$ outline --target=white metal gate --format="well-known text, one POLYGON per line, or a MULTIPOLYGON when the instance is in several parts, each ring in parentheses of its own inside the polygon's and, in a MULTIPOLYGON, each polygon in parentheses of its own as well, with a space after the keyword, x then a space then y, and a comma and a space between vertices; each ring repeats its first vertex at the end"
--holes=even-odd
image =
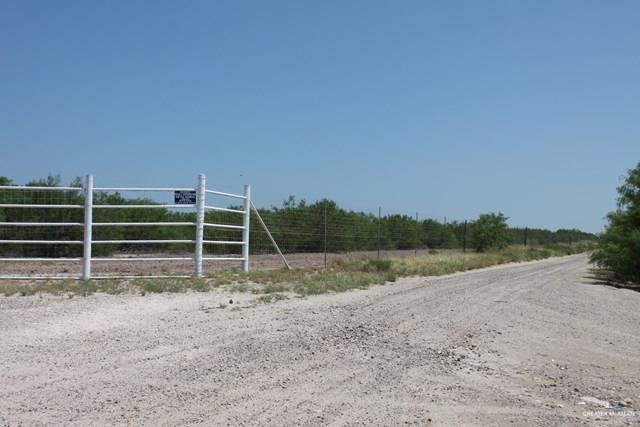
MULTIPOLYGON (((88 175, 85 180, 84 187, 4 186, 0 186, 0 190, 11 192, 21 191, 56 192, 76 193, 82 196, 83 203, 66 204, 62 203, 22 203, 18 200, 9 200, 13 203, 0 203, 0 209, 40 209, 51 210, 60 209, 77 210, 82 209, 84 213, 84 221, 60 222, 2 221, 0 226, 25 228, 52 227, 79 228, 83 229, 83 240, 37 239, 6 239, 0 234, 0 246, 21 245, 81 245, 83 249, 82 257, 0 257, 0 278, 9 279, 44 279, 60 277, 71 277, 85 279, 105 277, 91 275, 92 263, 128 261, 137 262, 160 261, 193 261, 193 277, 203 277, 203 261, 233 261, 242 262, 242 271, 249 272, 249 237, 251 201, 250 186, 245 184, 243 195, 234 194, 206 189, 206 175, 200 174, 196 188, 182 188, 94 187, 93 175, 88 175), (189 209, 195 212, 195 222, 93 222, 93 215, 95 211, 103 209, 142 209, 189 209), (175 239, 159 240, 141 239, 97 240, 92 238, 94 229, 101 227, 158 227, 167 227, 181 226, 195 226, 195 240, 175 239), (130 245, 159 244, 194 244, 193 257, 162 256, 126 258, 112 257, 92 257, 93 245, 126 244, 130 245), (10 262, 33 264, 63 262, 82 262, 82 276, 64 276, 56 274, 5 275, 3 265, 10 262), (122 193, 151 192, 174 194, 175 203, 129 204, 94 204, 94 193, 122 193), (242 250, 240 257, 203 256, 204 245, 240 245, 242 250), (204 222, 206 211, 220 211, 242 215, 242 225, 204 222), (204 230, 208 227, 242 231, 242 240, 205 240, 204 230), (242 209, 235 209, 207 204, 207 195, 213 195, 242 201, 242 209)), ((143 276, 136 277, 191 277, 165 275, 143 276)), ((122 277, 126 276, 108 275, 109 278, 122 277)))

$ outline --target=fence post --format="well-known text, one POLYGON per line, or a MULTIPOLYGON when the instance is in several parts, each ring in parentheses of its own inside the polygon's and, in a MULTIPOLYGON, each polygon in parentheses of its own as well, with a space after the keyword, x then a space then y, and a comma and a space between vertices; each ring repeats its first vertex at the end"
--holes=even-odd
POLYGON ((244 185, 244 194, 245 198, 244 201, 243 230, 243 235, 242 256, 243 260, 242 264, 244 273, 249 273, 249 246, 250 224, 251 195, 251 189, 250 185, 244 185))
POLYGON ((327 265, 327 205, 325 200, 324 207, 324 266, 326 269, 327 265))
POLYGON ((203 251, 204 229, 205 214, 206 194, 206 178, 204 174, 199 174, 198 179, 198 185, 196 191, 196 236, 195 241, 194 272, 195 277, 200 278, 203 276, 203 251))
POLYGON ((381 207, 379 207, 378 218, 378 230, 377 254, 377 258, 380 258, 381 242, 381 207))
POLYGON ((89 280, 91 276, 92 228, 93 189, 93 175, 89 174, 86 177, 84 192, 85 190, 84 211, 84 228, 83 251, 83 263, 82 280, 89 280))
POLYGON ((466 219, 464 223, 463 243, 463 253, 466 253, 467 243, 467 226, 468 222, 466 219))
POLYGON ((529 228, 525 227, 524 232, 524 244, 525 248, 527 246, 528 234, 528 229, 529 228))
POLYGON ((414 256, 417 256, 417 252, 419 239, 419 229, 418 212, 416 212, 416 216, 415 217, 416 221, 415 238, 414 252, 414 256))

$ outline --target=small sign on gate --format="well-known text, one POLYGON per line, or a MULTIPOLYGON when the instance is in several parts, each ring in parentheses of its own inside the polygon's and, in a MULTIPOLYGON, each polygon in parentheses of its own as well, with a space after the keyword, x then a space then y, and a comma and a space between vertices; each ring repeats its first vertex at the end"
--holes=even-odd
POLYGON ((174 203, 177 205, 192 205, 196 204, 196 191, 183 191, 177 190, 179 191, 174 191, 174 203))

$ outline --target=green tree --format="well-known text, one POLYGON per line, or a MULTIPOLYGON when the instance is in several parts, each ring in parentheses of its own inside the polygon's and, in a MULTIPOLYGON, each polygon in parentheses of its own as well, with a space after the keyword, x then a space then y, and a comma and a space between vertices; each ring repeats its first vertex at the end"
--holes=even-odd
POLYGON ((458 227, 457 223, 447 223, 442 226, 441 231, 441 243, 440 247, 446 249, 451 249, 456 248, 461 246, 456 235, 456 231, 458 227))
POLYGON ((507 223, 508 218, 499 212, 480 215, 478 219, 470 225, 470 230, 471 242, 478 252, 481 252, 492 249, 498 249, 506 246, 508 242, 507 223))
POLYGON ((640 161, 634 169, 629 170, 625 183, 617 188, 619 195, 617 203, 617 210, 608 214, 608 224, 605 231, 598 241, 598 245, 591 257, 591 261, 600 267, 608 270, 613 274, 615 279, 626 282, 640 283, 640 161))

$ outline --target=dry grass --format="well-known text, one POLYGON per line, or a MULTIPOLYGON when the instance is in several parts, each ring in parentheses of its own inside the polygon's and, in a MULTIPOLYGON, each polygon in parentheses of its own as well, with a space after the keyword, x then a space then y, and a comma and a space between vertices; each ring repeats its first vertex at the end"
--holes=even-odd
POLYGON ((332 292, 342 292, 354 289, 365 289, 372 285, 394 282, 398 277, 417 276, 437 276, 512 262, 527 261, 582 252, 590 248, 584 247, 572 247, 559 246, 547 248, 534 248, 514 247, 499 251, 486 253, 465 253, 447 252, 437 253, 411 258, 373 259, 349 261, 338 261, 325 269, 320 268, 280 269, 257 271, 245 274, 236 270, 225 271, 212 274, 203 279, 152 279, 79 281, 75 280, 25 281, 8 281, 0 282, 0 292, 6 296, 15 295, 32 295, 42 293, 73 296, 85 296, 97 293, 118 294, 125 293, 138 294, 157 293, 204 292, 223 285, 233 292, 250 292, 263 296, 261 303, 279 299, 286 293, 294 293, 300 295, 311 295, 332 292))

